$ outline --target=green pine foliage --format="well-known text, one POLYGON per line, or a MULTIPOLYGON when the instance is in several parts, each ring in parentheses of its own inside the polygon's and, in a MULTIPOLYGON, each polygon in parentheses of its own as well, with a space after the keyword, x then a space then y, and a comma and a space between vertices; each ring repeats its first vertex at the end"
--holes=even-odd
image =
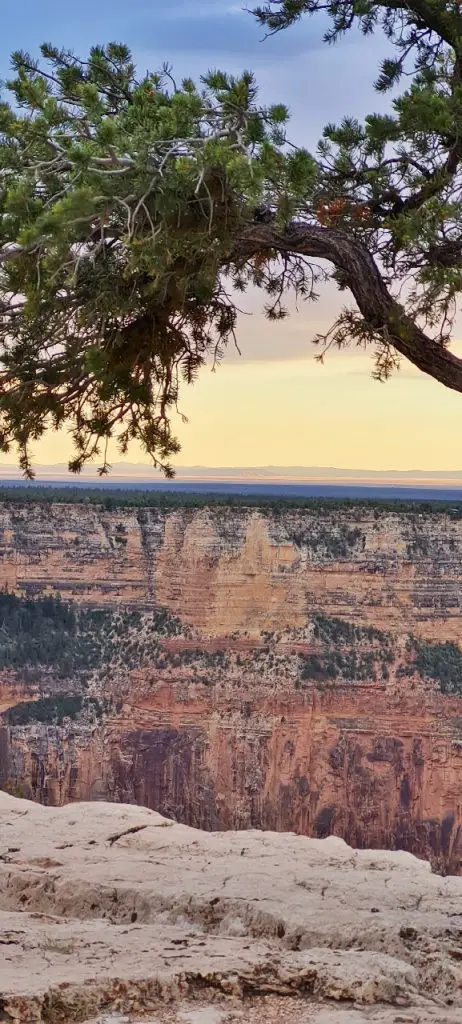
POLYGON ((81 606, 76 603, 65 603, 60 597, 40 596, 33 599, 0 591, 0 669, 11 670, 26 683, 60 686, 70 682, 75 690, 84 690, 92 676, 101 674, 113 667, 124 666, 125 670, 149 663, 158 650, 159 642, 164 638, 188 635, 188 629, 162 605, 148 612, 126 609, 109 609, 81 606))
MULTIPOLYGON (((109 489, 103 486, 57 486, 26 485, 0 486, 0 503, 16 508, 12 515, 21 515, 20 510, 31 504, 79 504, 100 507, 109 512, 125 508, 138 508, 138 522, 146 522, 144 509, 208 508, 242 510, 255 507, 263 514, 277 518, 282 517, 290 510, 304 510, 306 515, 306 529, 300 532, 294 531, 291 537, 293 544, 310 546, 315 550, 346 557, 362 543, 362 533, 357 526, 345 526, 332 537, 314 521, 320 512, 349 511, 353 521, 371 512, 377 520, 384 514, 407 515, 415 523, 413 536, 418 537, 421 516, 447 516, 451 520, 462 519, 462 501, 442 499, 424 500, 349 498, 290 498, 259 495, 242 495, 171 490, 153 490, 117 487, 109 489)), ((407 546, 409 557, 426 553, 426 539, 422 539, 418 547, 411 540, 407 546)))
POLYGON ((24 474, 32 476, 30 448, 48 430, 71 425, 74 453, 69 469, 77 473, 89 459, 98 459, 101 474, 109 471, 109 445, 123 453, 135 439, 168 476, 179 447, 171 426, 183 383, 193 383, 205 361, 220 362, 228 342, 236 338, 239 293, 254 285, 266 293, 266 314, 273 320, 286 317, 285 295, 292 289, 302 299, 313 299, 326 275, 352 291, 358 307, 345 309, 327 334, 318 338, 321 358, 330 345, 373 345, 376 376, 384 380, 397 364, 399 352, 450 387, 462 390, 462 363, 440 357, 449 341, 462 282, 462 10, 453 0, 398 0, 389 4, 370 0, 271 0, 253 13, 270 33, 287 29, 304 16, 327 14, 326 42, 332 42, 357 25, 367 40, 377 28, 385 32, 391 51, 379 68, 375 86, 379 93, 393 89, 388 115, 372 112, 361 122, 348 116, 326 127, 315 153, 291 146, 285 105, 261 106, 254 74, 210 70, 199 82, 175 81, 170 67, 138 76, 129 48, 119 43, 93 47, 85 60, 46 42, 39 60, 23 51, 12 55, 12 79, 4 85, 0 115, 0 451, 16 446, 24 474), (352 272, 352 258, 371 278, 366 289, 360 271, 352 272))
POLYGON ((30 476, 29 444, 51 426, 57 429, 68 419, 73 423, 75 455, 70 468, 77 473, 89 458, 102 454, 102 472, 107 470, 107 441, 116 434, 121 453, 135 437, 170 476, 169 458, 179 450, 170 428, 169 413, 176 405, 180 380, 192 383, 210 351, 218 361, 224 344, 235 331, 237 311, 219 271, 229 263, 235 236, 273 181, 286 215, 314 177, 314 163, 306 153, 281 156, 287 112, 282 105, 260 110, 254 76, 246 71, 237 79, 214 70, 197 87, 189 80, 174 84, 169 69, 137 79, 129 49, 117 44, 93 48, 86 62, 48 44, 41 47, 42 65, 23 52, 12 55, 15 77, 7 84, 14 101, 0 106, 0 159, 3 170, 0 201, 2 257, 0 285, 3 315, 0 326, 3 366, 0 413, 4 421, 0 447, 6 451, 12 441, 19 445, 23 470, 30 476))

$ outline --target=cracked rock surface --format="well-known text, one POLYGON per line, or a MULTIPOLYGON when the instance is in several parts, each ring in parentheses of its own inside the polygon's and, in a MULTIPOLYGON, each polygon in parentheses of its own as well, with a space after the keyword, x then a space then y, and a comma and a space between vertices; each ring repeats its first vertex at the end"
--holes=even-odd
POLYGON ((353 851, 339 838, 316 840, 289 834, 253 831, 206 833, 170 821, 145 808, 119 804, 85 803, 49 808, 0 793, 0 1020, 8 1022, 62 1024, 266 1024, 289 1021, 293 1024, 457 1024, 462 1020, 462 878, 434 876, 426 863, 402 852, 353 851))

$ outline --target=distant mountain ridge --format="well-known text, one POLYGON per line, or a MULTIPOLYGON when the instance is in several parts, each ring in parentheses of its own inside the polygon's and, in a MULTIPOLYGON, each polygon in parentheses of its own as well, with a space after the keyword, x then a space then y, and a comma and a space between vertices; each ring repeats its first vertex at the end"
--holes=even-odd
MULTIPOLYGON (((173 489, 176 482, 253 483, 337 483, 393 484, 421 486, 445 486, 462 487, 462 469, 446 470, 377 470, 329 467, 272 466, 252 467, 234 467, 176 466, 176 478, 170 483, 173 489)), ((118 462, 112 465, 109 481, 115 482, 166 483, 163 477, 147 464, 118 462)), ((78 478, 70 474, 65 463, 35 466, 37 484, 42 480, 63 482, 96 481, 103 486, 105 478, 99 478, 97 465, 88 466, 78 478)), ((0 481, 23 479, 17 467, 0 463, 0 481)))

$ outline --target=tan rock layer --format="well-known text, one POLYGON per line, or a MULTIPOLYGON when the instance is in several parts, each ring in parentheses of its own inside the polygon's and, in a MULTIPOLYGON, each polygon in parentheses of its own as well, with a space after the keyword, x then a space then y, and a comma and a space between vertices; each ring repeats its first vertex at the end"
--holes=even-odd
MULTIPOLYGON (((432 859, 436 868, 458 872, 462 863, 462 699, 444 697, 419 679, 392 676, 388 682, 338 685, 323 692, 313 686, 297 693, 293 678, 249 676, 235 667, 220 684, 196 685, 181 668, 131 671, 116 686, 126 694, 122 713, 95 730, 71 723, 62 728, 40 725, 0 730, 0 779, 12 789, 48 803, 105 798, 143 803, 188 823, 209 829, 262 827, 322 836, 332 831, 357 846, 400 847, 432 859)), ((180 657, 186 649, 241 651, 245 658, 267 643, 262 631, 280 631, 277 649, 284 657, 314 649, 306 628, 314 611, 387 630, 458 641, 462 634, 462 520, 440 515, 424 517, 359 509, 322 512, 287 511, 283 514, 237 509, 159 511, 152 509, 109 511, 85 505, 26 506, 23 510, 5 505, 0 508, 0 584, 21 593, 60 592, 65 599, 107 605, 163 605, 194 629, 194 639, 166 638, 164 647, 180 657)), ((18 700, 17 682, 0 681, 0 705, 3 709, 18 700)))
POLYGON ((367 509, 310 512, 292 510, 279 514, 241 509, 183 509, 171 512, 152 509, 123 509, 116 512, 85 505, 28 505, 21 508, 0 504, 0 587, 31 594, 54 590, 69 599, 100 604, 124 603, 142 606, 155 600, 208 634, 227 635, 237 630, 257 637, 262 630, 304 626, 311 610, 319 610, 400 632, 416 632, 436 639, 461 637, 462 591, 462 521, 451 516, 384 513, 367 509))

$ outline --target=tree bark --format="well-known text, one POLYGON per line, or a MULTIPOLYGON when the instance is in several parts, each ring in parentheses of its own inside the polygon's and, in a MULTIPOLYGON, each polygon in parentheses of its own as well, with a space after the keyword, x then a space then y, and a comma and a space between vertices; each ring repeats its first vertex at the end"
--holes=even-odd
POLYGON ((437 341, 428 336, 406 313, 404 309, 390 294, 372 256, 359 241, 339 230, 295 223, 282 232, 272 224, 251 225, 245 229, 233 252, 233 260, 249 259, 258 252, 272 249, 284 254, 296 254, 329 261, 341 275, 342 280, 351 292, 365 321, 376 331, 386 330, 388 339, 397 351, 424 373, 434 378, 446 387, 462 393, 462 361, 437 341))

